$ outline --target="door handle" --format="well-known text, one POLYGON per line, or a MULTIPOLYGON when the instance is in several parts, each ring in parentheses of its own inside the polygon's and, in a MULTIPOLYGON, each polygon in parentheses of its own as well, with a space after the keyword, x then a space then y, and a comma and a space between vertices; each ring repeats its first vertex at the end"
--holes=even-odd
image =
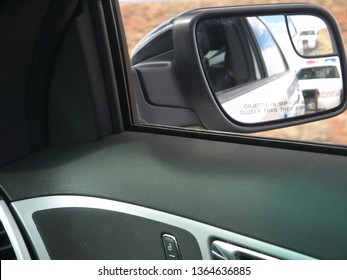
POLYGON ((228 243, 221 241, 216 240, 212 242, 211 248, 211 252, 213 257, 213 259, 218 260, 278 260, 276 258, 244 248, 228 243))

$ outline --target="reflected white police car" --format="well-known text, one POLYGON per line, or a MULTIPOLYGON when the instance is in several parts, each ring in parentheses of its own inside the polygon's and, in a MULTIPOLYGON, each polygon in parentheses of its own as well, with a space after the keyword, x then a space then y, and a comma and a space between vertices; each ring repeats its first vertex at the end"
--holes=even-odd
POLYGON ((305 99, 307 111, 328 110, 336 107, 340 105, 343 85, 342 86, 341 70, 336 61, 329 59, 322 62, 318 61, 307 61, 311 64, 297 72, 297 77, 299 81, 299 86, 303 93, 305 99))

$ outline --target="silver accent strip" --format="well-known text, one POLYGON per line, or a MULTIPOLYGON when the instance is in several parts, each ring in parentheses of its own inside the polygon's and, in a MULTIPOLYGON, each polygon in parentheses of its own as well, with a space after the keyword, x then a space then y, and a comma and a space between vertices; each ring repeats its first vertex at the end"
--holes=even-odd
POLYGON ((313 260, 314 258, 273 245, 261 241, 224 230, 202 223, 192 220, 148 208, 126 203, 110 200, 98 198, 81 196, 49 196, 29 199, 15 202, 12 204, 30 237, 36 251, 38 255, 39 259, 49 259, 49 256, 38 231, 35 225, 32 217, 35 212, 43 210, 59 208, 89 208, 113 211, 137 216, 182 228, 190 232, 197 239, 202 255, 203 259, 212 259, 211 250, 211 239, 217 239, 236 244, 255 251, 264 253, 280 259, 309 260, 313 260))
POLYGON ((15 221, 12 215, 4 200, 0 200, 0 219, 4 227, 15 253, 18 260, 30 260, 31 258, 23 238, 15 221))

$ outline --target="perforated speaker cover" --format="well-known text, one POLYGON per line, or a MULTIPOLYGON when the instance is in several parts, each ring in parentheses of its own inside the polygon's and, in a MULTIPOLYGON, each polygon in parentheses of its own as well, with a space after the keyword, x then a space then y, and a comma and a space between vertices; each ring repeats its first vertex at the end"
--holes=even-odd
POLYGON ((33 216, 34 221, 46 247, 51 259, 161 259, 165 259, 164 251, 162 241, 162 235, 165 233, 170 234, 176 237, 181 254, 182 259, 202 259, 198 244, 194 236, 184 229, 144 218, 122 213, 106 210, 86 208, 58 208, 35 212, 33 216))

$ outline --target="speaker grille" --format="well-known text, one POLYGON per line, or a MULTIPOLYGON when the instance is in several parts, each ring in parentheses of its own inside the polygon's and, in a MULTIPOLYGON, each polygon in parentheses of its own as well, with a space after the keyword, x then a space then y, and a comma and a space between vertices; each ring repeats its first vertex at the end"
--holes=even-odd
POLYGON ((195 238, 186 230, 163 223, 127 214, 106 210, 86 208, 58 208, 54 209, 45 210, 34 213, 33 218, 49 254, 52 259, 161 259, 165 259, 164 251, 162 241, 162 235, 166 233, 176 237, 181 254, 182 259, 202 259, 199 247, 195 238))

